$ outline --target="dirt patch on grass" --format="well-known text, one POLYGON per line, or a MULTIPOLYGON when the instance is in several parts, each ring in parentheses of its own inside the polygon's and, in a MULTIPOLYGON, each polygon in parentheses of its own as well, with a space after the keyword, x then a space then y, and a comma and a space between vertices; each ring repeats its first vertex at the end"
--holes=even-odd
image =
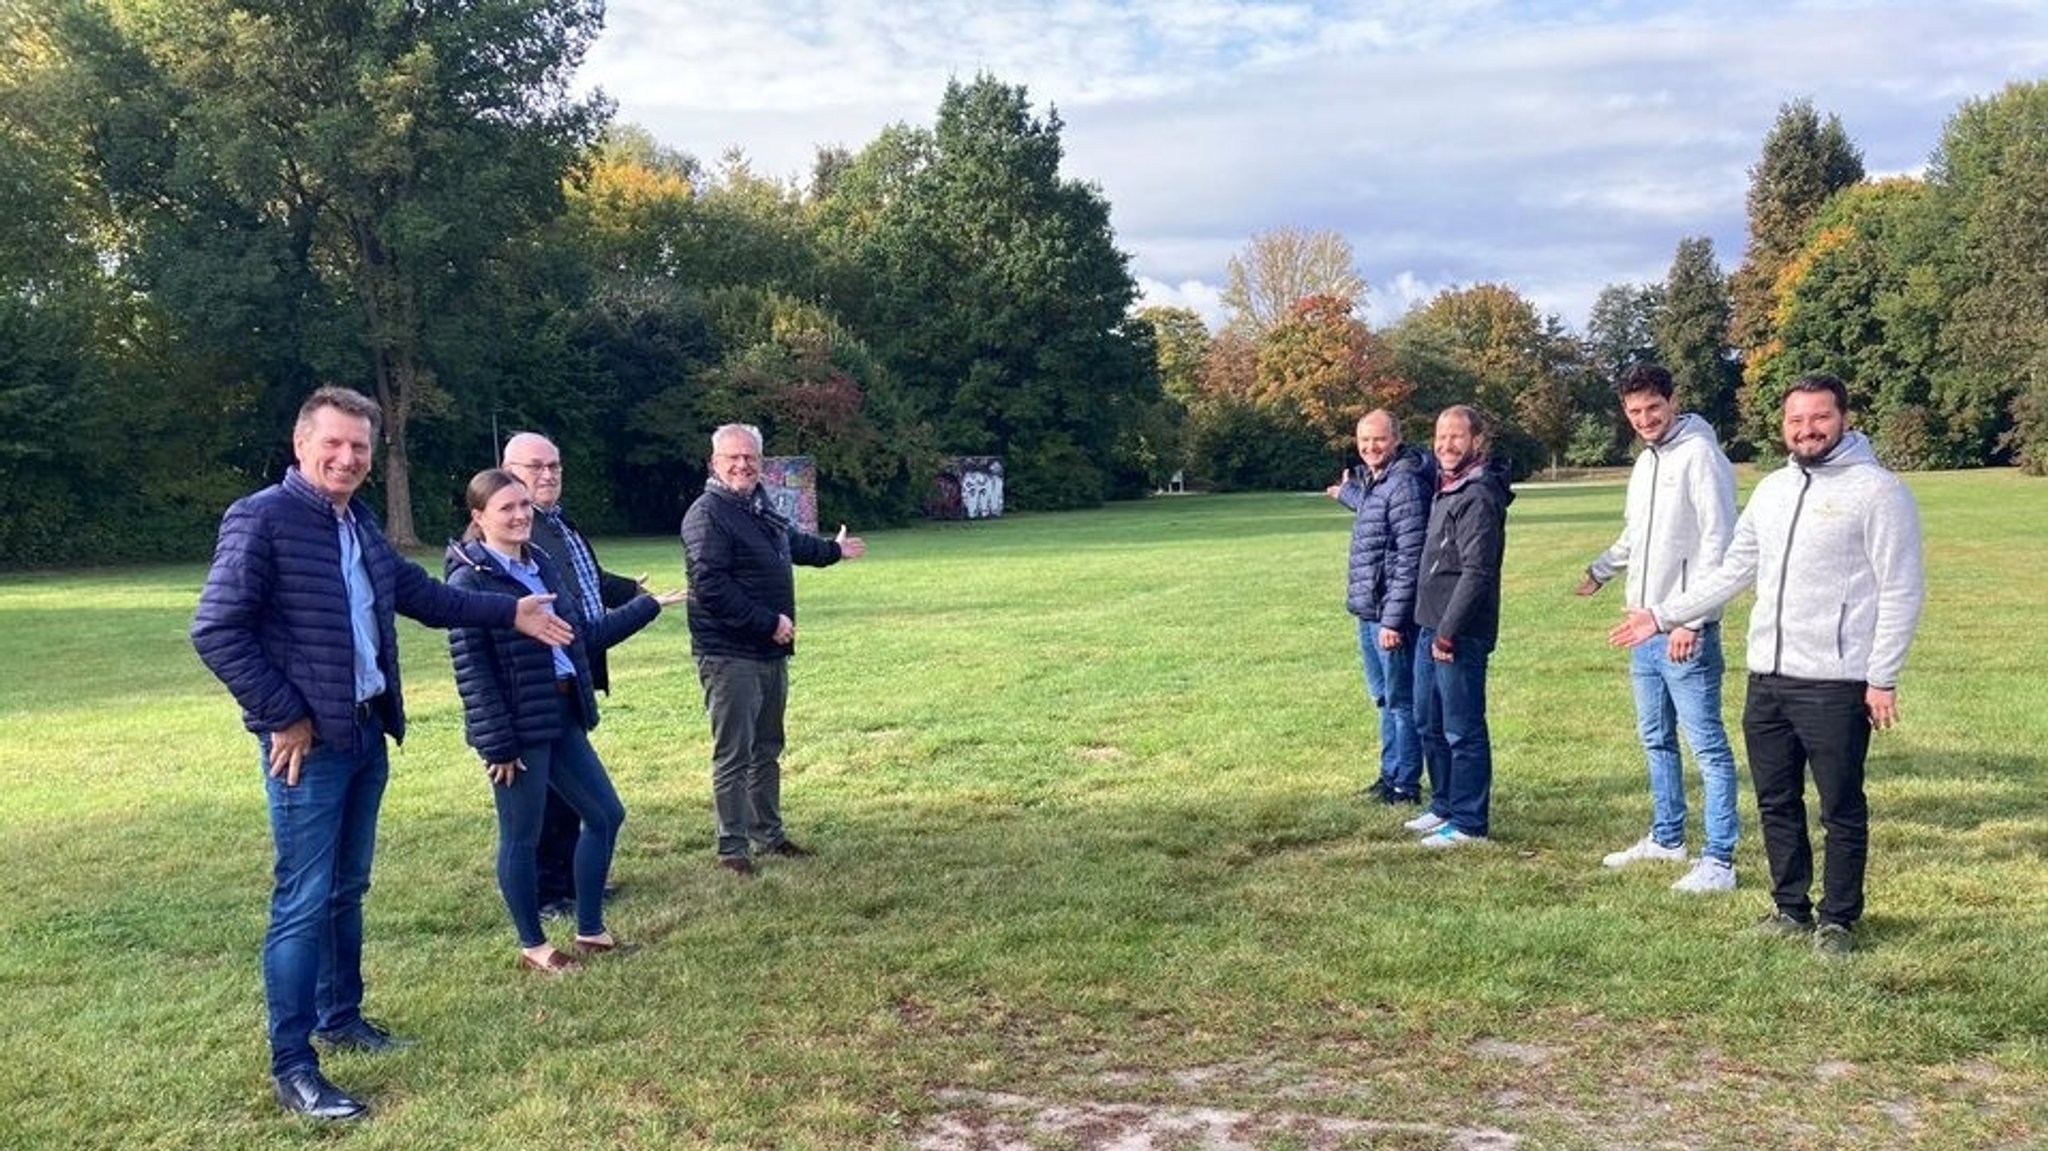
POLYGON ((1103 1151, 1256 1151, 1285 1148, 1295 1151, 1357 1151, 1386 1148, 1443 1151, 1511 1151, 1521 1146, 1521 1138, 1505 1131, 1343 1118, 1274 1108, 1251 1111, 1182 1105, 1100 1102, 1061 1102, 1001 1093, 943 1090, 937 1096, 948 1107, 913 1144, 922 1151, 1045 1151, 1050 1148, 1099 1149, 1103 1151))
POLYGON ((937 1110, 914 1131, 912 1145, 920 1151, 1687 1151, 1768 1148, 1790 1151, 2039 1147, 2043 1098, 2038 1086, 1978 1063, 1931 1073, 1911 1087, 1848 1061, 1830 1061, 1790 1076, 1704 1050, 1660 1057, 1484 1037, 1445 1049, 1353 1050, 1340 1043, 1314 1052, 1311 1060, 1276 1056, 1174 1068, 1070 1066, 1026 1090, 937 1086, 929 1094, 937 1110))

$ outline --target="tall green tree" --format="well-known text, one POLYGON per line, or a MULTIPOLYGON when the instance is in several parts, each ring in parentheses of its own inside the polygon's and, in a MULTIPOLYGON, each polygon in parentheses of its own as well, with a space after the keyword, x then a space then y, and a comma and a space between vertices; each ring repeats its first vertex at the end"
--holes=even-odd
POLYGON ((1930 167, 1930 177, 1951 228, 1952 251, 1945 286, 1955 297, 1954 320, 1945 336, 1956 352, 1953 372, 1945 384, 1953 408, 1991 414, 1999 449, 2033 474, 2048 474, 2048 81, 2010 84, 1995 97, 1967 102, 1948 123, 1930 167))
POLYGON ((1188 451, 1191 413, 1202 398, 1202 375, 1211 337, 1201 317, 1193 309, 1155 306, 1139 309, 1133 318, 1133 328, 1147 330, 1147 340, 1152 347, 1162 395, 1132 433, 1135 439, 1129 450, 1147 468, 1155 488, 1162 486, 1178 472, 1184 477, 1191 466, 1188 451))
POLYGON ((1724 445, 1737 437, 1741 427, 1739 412, 1740 368, 1728 340, 1732 311, 1728 279, 1719 266, 1711 239, 1703 236, 1680 240, 1662 292, 1663 305, 1652 328, 1658 359, 1672 374, 1679 406, 1697 413, 1712 424, 1724 445))
POLYGON ((1747 198, 1749 238, 1744 260, 1731 278, 1732 313, 1729 341, 1743 356, 1745 383, 1755 380, 1775 350, 1776 280, 1788 261, 1804 246, 1809 224, 1830 196, 1864 178, 1862 155, 1850 139, 1837 116, 1830 114, 1823 120, 1809 99, 1801 99, 1784 104, 1763 143, 1761 157, 1750 170, 1751 183, 1747 198))
POLYGON ((1060 177, 1062 123, 1055 111, 1035 115, 1025 89, 982 75, 970 83, 950 82, 928 139, 894 130, 876 142, 880 156, 858 158, 838 172, 837 193, 854 199, 828 209, 838 228, 853 240, 868 292, 849 304, 855 323, 949 452, 1003 455, 1007 463, 1006 498, 1022 509, 1076 506, 1144 488, 1143 469, 1117 452, 1123 433, 1159 394, 1153 351, 1126 324, 1137 289, 1110 229, 1108 206, 1097 187, 1060 177))
POLYGON ((474 358, 489 362, 507 327, 508 252, 561 210, 563 180, 609 114, 604 100, 572 92, 573 73, 602 22, 603 0, 471 0, 456 5, 367 0, 64 0, 74 16, 68 49, 100 82, 105 96, 96 126, 102 176, 140 239, 152 291, 168 313, 194 324, 225 309, 248 327, 277 314, 308 349, 301 365, 271 368, 270 379, 293 374, 369 386, 385 410, 383 475, 389 535, 401 544, 416 543, 412 445, 415 421, 453 410, 448 386, 474 358), (180 275, 179 267, 240 270, 234 277, 180 275), (140 60, 149 86, 130 88, 140 60))
POLYGON ((1567 457, 1577 466, 1601 466, 1623 458, 1622 452, 1633 434, 1617 403, 1613 402, 1612 384, 1631 364, 1658 358, 1654 332, 1664 307, 1664 285, 1621 283, 1603 286, 1590 308, 1584 340, 1586 367, 1593 381, 1572 435, 1567 457))
POLYGON ((1655 358, 1658 354, 1654 332, 1664 306, 1664 285, 1621 283, 1605 285, 1596 296, 1589 310, 1585 338, 1589 368, 1611 382, 1634 363, 1655 358))

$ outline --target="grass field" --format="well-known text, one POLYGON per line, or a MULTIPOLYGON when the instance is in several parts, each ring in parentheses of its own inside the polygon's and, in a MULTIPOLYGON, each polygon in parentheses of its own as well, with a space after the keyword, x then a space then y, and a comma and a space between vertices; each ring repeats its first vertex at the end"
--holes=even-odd
MULTIPOLYGON (((1602 871, 1598 857, 1643 833, 1648 803, 1621 656, 1603 644, 1620 599, 1570 596, 1583 564, 1619 530, 1620 485, 1524 486, 1511 512, 1504 633, 1493 665, 1494 843, 1427 854, 1357 793, 1377 755, 1341 587, 1349 514, 1311 495, 1170 498, 1091 512, 871 533, 864 561, 803 574, 784 805, 793 835, 820 854, 739 882, 712 868, 705 727, 680 610, 614 653, 614 690, 595 738, 628 805, 611 926, 646 949, 558 982, 524 975, 491 872, 495 827, 482 774, 465 746, 442 637, 403 624, 410 739, 395 755, 368 918, 369 1013, 422 1045, 396 1057, 331 1056, 328 1073, 376 1108, 369 1123, 334 1131, 282 1118, 270 1098, 258 967, 271 856, 254 744, 184 638, 202 567, 0 576, 7 667, 0 727, 0 1148, 528 1148, 1325 1149, 2027 1148, 2048 1145, 2048 861, 2048 579, 2048 482, 1985 472, 1912 477, 1928 536, 1929 606, 1901 688, 1902 727, 1877 739, 1871 762, 1874 844, 1861 952, 1839 967, 1747 933, 1768 902, 1753 805, 1745 793, 1740 892, 1698 899, 1668 892, 1675 870, 1602 871)), ((603 541, 608 567, 680 583, 680 550, 670 539, 603 541)), ((1746 600, 1732 609, 1729 660, 1739 668, 1746 600)))

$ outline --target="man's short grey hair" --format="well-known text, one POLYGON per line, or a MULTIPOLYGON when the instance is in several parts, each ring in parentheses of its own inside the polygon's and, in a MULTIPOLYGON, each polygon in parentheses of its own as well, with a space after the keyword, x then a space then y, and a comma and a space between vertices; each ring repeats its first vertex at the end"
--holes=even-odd
POLYGON ((755 425, 739 423, 729 423, 720 426, 712 433, 711 440, 713 452, 717 453, 720 441, 735 436, 744 436, 751 441, 758 455, 765 449, 761 430, 755 425))
POLYGON ((294 435, 302 433, 311 427, 316 413, 323 408, 332 408, 346 415, 368 421, 371 429, 371 438, 374 443, 380 434, 383 415, 381 408, 373 399, 355 390, 341 386, 330 385, 317 388, 303 403, 294 424, 294 435))

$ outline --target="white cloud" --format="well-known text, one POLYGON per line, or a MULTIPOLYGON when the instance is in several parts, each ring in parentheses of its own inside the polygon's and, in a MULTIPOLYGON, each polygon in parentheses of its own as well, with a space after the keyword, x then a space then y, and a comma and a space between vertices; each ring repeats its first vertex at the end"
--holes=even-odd
POLYGON ((813 0, 610 0, 608 31, 591 52, 584 75, 620 101, 621 116, 707 161, 738 144, 764 174, 802 178, 818 145, 862 146, 890 122, 931 123, 947 80, 985 72, 1028 89, 1038 110, 1059 109, 1070 176, 1099 184, 1111 204, 1119 240, 1148 294, 1177 299, 1222 280, 1226 261, 1255 233, 1283 226, 1342 230, 1357 251, 1378 321, 1400 312, 1417 286, 1504 282, 1577 325, 1602 284, 1661 278, 1680 239, 1708 235, 1727 268, 1741 259, 1747 172, 1782 103, 1802 96, 1841 118, 1873 174, 1919 171, 1959 103, 2048 72, 2048 28, 2033 3, 2010 0, 1349 0, 917 0, 879 5, 813 0))
POLYGON ((1195 312, 1212 331, 1219 329, 1226 318, 1226 311, 1222 303, 1220 286, 1197 280, 1188 280, 1175 284, 1168 284, 1143 276, 1138 276, 1139 299, 1138 306, 1184 308, 1195 312))

